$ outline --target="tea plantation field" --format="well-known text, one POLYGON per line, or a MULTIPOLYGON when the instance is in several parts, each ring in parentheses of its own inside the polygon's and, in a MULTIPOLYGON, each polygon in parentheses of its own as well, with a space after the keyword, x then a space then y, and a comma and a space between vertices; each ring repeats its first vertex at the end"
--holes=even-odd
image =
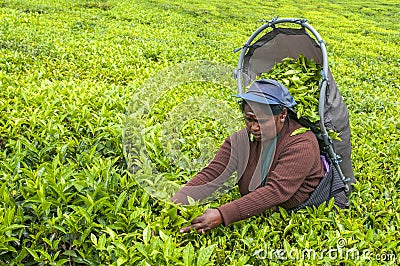
POLYGON ((102 0, 0 0, 0 265, 294 265, 398 265, 400 261, 400 103, 400 4, 397 0, 353 1, 347 0, 275 1, 210 0, 206 1, 138 0, 134 1, 102 0), (332 205, 304 210, 289 215, 283 210, 263 214, 225 227, 221 226, 204 235, 194 233, 182 234, 178 231, 207 208, 218 206, 238 196, 235 189, 207 204, 185 207, 173 205, 148 194, 130 170, 125 150, 130 141, 143 137, 148 154, 157 169, 145 168, 152 174, 185 182, 202 166, 230 133, 244 125, 236 116, 238 110, 233 95, 237 89, 234 83, 219 83, 225 73, 236 68, 239 57, 233 50, 242 46, 256 29, 274 16, 304 18, 318 31, 327 45, 330 68, 350 113, 353 166, 357 182, 350 198, 351 209, 331 212, 332 205), (165 148, 176 140, 165 134, 169 128, 183 125, 182 154, 173 159, 184 166, 173 170, 165 148), (148 117, 133 121, 143 129, 137 136, 127 136, 126 117, 138 107, 147 107, 148 117), (191 115, 209 110, 213 110, 212 116, 220 119, 192 119, 191 115), (203 100, 205 108, 197 110, 198 102, 185 102, 190 98, 203 100), (217 73, 215 79, 205 83, 204 76, 217 73))

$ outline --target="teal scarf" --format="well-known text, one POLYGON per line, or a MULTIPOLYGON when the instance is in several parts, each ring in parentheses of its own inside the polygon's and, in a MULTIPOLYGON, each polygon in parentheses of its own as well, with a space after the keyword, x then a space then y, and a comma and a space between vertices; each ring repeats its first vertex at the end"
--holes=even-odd
POLYGON ((261 161, 262 165, 261 166, 261 174, 262 180, 261 185, 262 187, 265 186, 267 176, 272 160, 274 156, 274 153, 277 141, 279 137, 280 133, 278 133, 276 137, 274 139, 271 144, 267 145, 269 146, 265 148, 264 147, 262 148, 261 161))

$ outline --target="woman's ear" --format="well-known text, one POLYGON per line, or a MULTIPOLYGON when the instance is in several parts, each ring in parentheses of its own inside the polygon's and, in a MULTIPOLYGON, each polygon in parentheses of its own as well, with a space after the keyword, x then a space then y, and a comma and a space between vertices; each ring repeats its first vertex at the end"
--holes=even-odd
POLYGON ((239 100, 238 103, 240 107, 241 112, 244 113, 244 109, 246 102, 243 100, 239 100))
POLYGON ((281 113, 280 112, 280 117, 279 117, 283 123, 285 121, 288 113, 287 108, 284 107, 281 113))

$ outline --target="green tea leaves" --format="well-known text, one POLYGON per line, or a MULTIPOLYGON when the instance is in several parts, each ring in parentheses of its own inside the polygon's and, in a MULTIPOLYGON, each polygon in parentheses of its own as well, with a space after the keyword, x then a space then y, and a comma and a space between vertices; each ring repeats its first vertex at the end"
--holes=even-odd
POLYGON ((291 136, 293 136, 304 133, 305 132, 310 130, 309 128, 301 127, 295 130, 291 133, 291 136))
POLYGON ((194 257, 195 259, 195 254, 194 249, 191 243, 189 242, 185 247, 183 250, 183 262, 185 266, 188 266, 193 265, 194 257))
POLYGON ((216 245, 215 244, 207 247, 201 247, 198 253, 197 261, 196 265, 201 266, 209 265, 208 264, 209 260, 214 249, 215 249, 216 245))
POLYGON ((319 101, 319 88, 318 88, 321 77, 320 70, 321 72, 321 67, 313 61, 300 54, 297 59, 293 59, 287 58, 280 63, 277 63, 268 73, 262 73, 260 77, 274 79, 283 83, 288 88, 290 93, 297 103, 295 110, 298 118, 303 117, 314 123, 319 121, 318 109, 319 101))
MULTIPOLYGON (((235 1, 46 1, 0 1, 0 265, 290 265, 345 264, 398 265, 399 243, 399 189, 400 185, 399 106, 399 7, 396 1, 348 1, 342 4, 334 4, 330 1, 303 1, 293 6, 293 1, 253 2, 244 9, 242 2, 235 1), (319 208, 302 210, 294 214, 269 211, 226 227, 220 226, 205 235, 178 233, 180 229, 211 206, 199 205, 192 199, 190 207, 169 205, 148 194, 128 168, 123 135, 124 119, 135 129, 146 129, 134 135, 141 139, 125 136, 132 144, 141 143, 139 151, 146 154, 148 161, 138 155, 136 163, 154 184, 161 179, 154 178, 153 168, 165 179, 185 183, 211 158, 218 147, 230 133, 244 127, 235 101, 236 83, 216 84, 210 76, 219 77, 215 66, 229 66, 229 77, 237 66, 238 53, 232 53, 232 49, 241 46, 260 24, 259 19, 269 19, 276 15, 298 14, 303 10, 307 20, 322 35, 328 51, 329 66, 350 113, 353 151, 352 158, 357 180, 350 198, 351 209, 334 211, 333 202, 319 208), (189 69, 179 69, 181 63, 213 61, 208 70, 192 71, 200 65, 193 63, 189 69), (130 109, 144 110, 142 116, 125 117, 130 109), (148 78, 160 73, 150 86, 145 86, 148 78), (215 110, 210 117, 202 115, 210 109, 215 110), (135 99, 138 106, 128 106, 135 99), (183 111, 190 115, 182 118, 183 111), (179 129, 171 134, 170 128, 179 129), (177 76, 182 83, 175 83, 177 76)), ((297 113, 316 122, 318 67, 301 57, 286 59, 270 73, 290 89, 298 103, 297 113)), ((217 207, 241 196, 236 188, 209 203, 217 207)), ((331 139, 340 138, 340 132, 329 132, 331 139)))

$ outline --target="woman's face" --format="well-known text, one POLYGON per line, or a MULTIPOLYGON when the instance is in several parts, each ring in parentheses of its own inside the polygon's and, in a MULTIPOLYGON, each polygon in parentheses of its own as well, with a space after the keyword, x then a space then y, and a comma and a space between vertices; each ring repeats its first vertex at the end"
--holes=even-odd
POLYGON ((276 136, 281 130, 286 117, 286 109, 281 113, 277 115, 273 115, 268 105, 262 104, 258 104, 253 102, 249 102, 244 105, 244 114, 246 126, 253 136, 256 141, 260 141, 271 140, 276 137, 276 136))

